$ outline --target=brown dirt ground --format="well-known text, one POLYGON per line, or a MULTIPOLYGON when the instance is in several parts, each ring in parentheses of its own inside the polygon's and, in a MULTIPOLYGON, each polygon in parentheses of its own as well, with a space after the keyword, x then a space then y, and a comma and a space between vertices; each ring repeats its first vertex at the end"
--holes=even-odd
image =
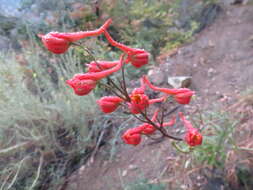
MULTIPOLYGON (((199 104, 203 109, 213 109, 215 104, 222 105, 226 107, 234 103, 234 101, 242 91, 252 87, 253 77, 253 6, 248 5, 246 6, 236 6, 226 7, 215 22, 209 27, 196 36, 196 40, 190 44, 186 45, 178 50, 176 54, 165 59, 163 64, 159 65, 160 69, 164 72, 166 76, 192 76, 192 88, 196 91, 197 97, 191 105, 199 104)), ((98 153, 94 162, 85 165, 69 178, 68 183, 67 190, 117 190, 122 189, 122 185, 135 180, 140 177, 144 177, 154 182, 158 179, 169 184, 173 180, 175 184, 178 178, 187 180, 187 175, 179 164, 180 160, 184 160, 184 155, 181 155, 172 150, 168 140, 159 143, 151 144, 149 140, 144 140, 139 146, 135 147, 126 145, 122 145, 114 161, 110 162, 104 160, 102 154, 98 153), (180 173, 170 173, 176 167, 181 168, 180 173)))

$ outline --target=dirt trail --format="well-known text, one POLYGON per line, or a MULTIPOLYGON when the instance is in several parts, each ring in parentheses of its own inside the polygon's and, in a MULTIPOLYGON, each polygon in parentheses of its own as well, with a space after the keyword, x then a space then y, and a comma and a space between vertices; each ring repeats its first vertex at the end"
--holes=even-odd
MULTIPOLYGON (((190 44, 183 47, 178 50, 177 54, 172 57, 168 57, 164 64, 160 65, 166 76, 192 76, 192 87, 197 93, 198 97, 197 101, 202 107, 211 108, 214 103, 224 102, 230 104, 237 94, 253 86, 253 6, 248 5, 246 6, 235 6, 227 7, 219 16, 215 23, 196 36, 196 40, 190 44)), ((115 190, 122 189, 122 183, 135 180, 139 177, 143 176, 151 180, 163 175, 166 170, 169 170, 170 165, 168 165, 171 158, 175 159, 175 153, 167 150, 170 146, 169 142, 165 141, 150 146, 146 140, 139 146, 135 147, 124 145, 118 154, 116 160, 110 163, 103 161, 103 157, 98 155, 94 163, 88 166, 84 166, 69 179, 67 190, 115 190)))
POLYGON ((194 87, 200 97, 207 102, 213 101, 225 95, 232 95, 252 86, 253 82, 253 6, 232 6, 223 11, 215 23, 197 36, 197 40, 191 44, 180 49, 177 54, 172 58, 167 59, 166 64, 162 65, 162 70, 166 70, 167 76, 179 76, 181 75, 192 76, 194 87))

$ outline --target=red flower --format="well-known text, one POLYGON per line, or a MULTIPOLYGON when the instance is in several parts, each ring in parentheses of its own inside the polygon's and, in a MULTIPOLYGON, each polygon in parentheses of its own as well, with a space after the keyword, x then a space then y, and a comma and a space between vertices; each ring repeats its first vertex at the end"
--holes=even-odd
POLYGON ((120 98, 116 96, 106 96, 104 97, 103 97, 97 101, 97 104, 101 107, 99 108, 103 111, 102 112, 106 113, 110 113, 116 110, 120 104, 123 100, 120 98))
POLYGON ((146 76, 144 76, 143 79, 146 84, 152 89, 156 91, 158 91, 166 93, 166 94, 173 95, 176 101, 180 104, 189 104, 192 96, 196 92, 189 90, 191 89, 185 88, 173 89, 163 88, 157 87, 151 84, 149 80, 148 80, 146 76))
POLYGON ((182 112, 180 112, 179 115, 181 120, 184 124, 184 125, 187 129, 187 131, 185 135, 185 139, 184 137, 186 143, 190 146, 195 146, 203 144, 202 143, 203 136, 202 138, 202 136, 196 128, 194 128, 190 122, 191 121, 186 120, 186 119, 182 112))
POLYGON ((86 37, 93 36, 97 36, 103 33, 104 30, 111 24, 112 20, 110 19, 109 19, 104 23, 105 24, 98 29, 93 31, 84 31, 71 33, 67 33, 51 32, 45 35, 41 34, 37 35, 41 38, 44 45, 47 49, 53 53, 58 54, 65 53, 68 49, 71 43, 77 41, 86 37))
POLYGON ((150 100, 148 96, 145 93, 145 84, 142 78, 141 80, 141 87, 139 88, 135 88, 132 92, 130 96, 131 102, 127 104, 129 108, 131 113, 136 114, 140 113, 142 111, 146 108, 151 104, 164 101, 166 97, 156 98, 158 99, 152 99, 150 100))
POLYGON ((188 128, 187 134, 186 132, 185 139, 184 137, 186 143, 190 146, 197 146, 202 144, 202 140, 203 138, 201 134, 199 133, 197 129, 193 128, 189 129, 188 128))
POLYGON ((72 87, 76 95, 82 96, 87 94, 93 90, 96 86, 96 81, 87 79, 80 79, 80 74, 76 74, 72 79, 66 81, 67 84, 71 87, 72 87))
POLYGON ((104 33, 107 39, 111 45, 116 47, 120 49, 126 53, 127 55, 128 53, 128 59, 127 57, 126 63, 131 62, 131 64, 137 68, 138 68, 144 65, 148 64, 149 58, 149 53, 143 49, 131 48, 125 45, 115 41, 110 35, 107 31, 108 30, 104 30, 104 33))
POLYGON ((118 63, 119 65, 119 61, 100 61, 94 62, 94 61, 92 62, 87 65, 88 67, 88 72, 100 72, 100 71, 109 69, 117 65, 118 63))
POLYGON ((136 88, 136 90, 135 88, 130 96, 131 102, 129 103, 128 104, 129 109, 131 113, 136 114, 140 113, 143 110, 149 106, 149 100, 148 96, 144 94, 144 90, 141 88, 136 88))
POLYGON ((110 69, 104 70, 100 72, 91 73, 79 74, 73 75, 75 76, 71 79, 66 81, 67 84, 71 86, 76 94, 82 96, 87 94, 92 90, 94 89, 96 85, 96 81, 97 81, 110 75, 114 72, 118 71, 122 66, 123 64, 123 58, 124 56, 122 55, 118 64, 114 67, 110 69))
POLYGON ((126 144, 130 144, 135 146, 139 144, 141 141, 141 134, 140 134, 142 130, 142 128, 136 127, 138 128, 133 128, 129 129, 122 135, 122 139, 126 144))

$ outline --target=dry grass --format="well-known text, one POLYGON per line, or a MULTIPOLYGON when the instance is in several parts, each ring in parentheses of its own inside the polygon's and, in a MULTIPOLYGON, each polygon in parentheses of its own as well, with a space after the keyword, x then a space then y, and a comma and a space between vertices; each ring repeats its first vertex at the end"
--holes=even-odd
POLYGON ((97 142, 110 117, 101 116, 94 105, 95 103, 95 98, 94 94, 84 97, 77 97, 65 84, 65 80, 72 77, 74 73, 81 72, 82 68, 78 57, 71 51, 64 56, 47 58, 47 56, 33 49, 24 51, 21 55, 15 55, 14 53, 0 54, 0 144, 0 171, 1 190, 10 189, 32 189, 36 188, 45 189, 55 189, 61 182, 61 177, 65 176, 70 174, 69 168, 74 168, 91 153, 94 148, 98 146, 97 142))

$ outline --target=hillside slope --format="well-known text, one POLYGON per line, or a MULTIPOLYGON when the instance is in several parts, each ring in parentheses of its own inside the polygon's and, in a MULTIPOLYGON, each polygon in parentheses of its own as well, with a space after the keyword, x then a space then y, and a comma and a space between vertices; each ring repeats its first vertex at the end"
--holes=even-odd
MULTIPOLYGON (((253 86, 253 6, 248 5, 234 6, 226 7, 213 24, 197 35, 195 41, 179 49, 175 55, 166 58, 159 68, 167 76, 192 76, 192 87, 196 92, 198 97, 196 101, 202 108, 212 109, 214 104, 219 104, 224 106, 231 105, 240 93, 253 86)), ((102 154, 97 156, 95 162, 84 166, 69 179, 67 188, 63 189, 74 190, 117 190, 122 188, 122 184, 136 179, 141 176, 153 180, 163 176, 170 168, 174 161, 183 158, 174 152, 168 150, 169 143, 164 141, 160 143, 150 145, 148 141, 146 141, 139 146, 135 147, 124 145, 119 153, 115 161, 109 163, 103 160, 102 154)), ((170 174, 168 171, 167 177, 172 177, 181 174, 170 174)), ((166 80, 163 86, 166 86, 166 80)))

